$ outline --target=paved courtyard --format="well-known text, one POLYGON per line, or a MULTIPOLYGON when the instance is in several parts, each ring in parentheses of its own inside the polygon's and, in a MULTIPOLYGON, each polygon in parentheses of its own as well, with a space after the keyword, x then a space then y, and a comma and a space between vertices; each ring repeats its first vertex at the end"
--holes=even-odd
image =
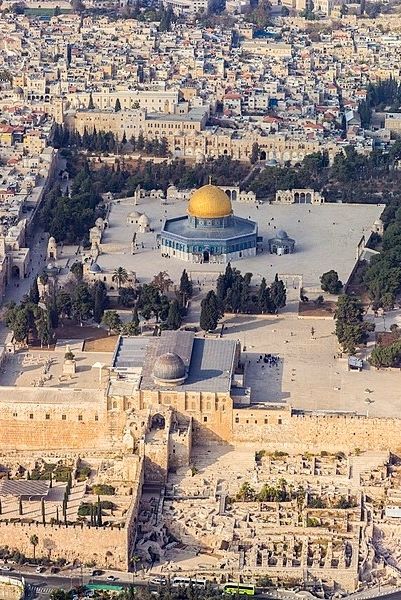
MULTIPOLYGON (((252 272, 258 280, 264 275, 268 281, 274 278, 275 273, 302 275, 304 288, 319 287, 319 277, 323 272, 333 268, 338 271, 340 278, 346 281, 355 263, 357 246, 363 234, 368 237, 372 224, 381 214, 383 207, 378 205, 348 205, 338 204, 308 205, 256 205, 233 202, 233 210, 236 215, 258 221, 259 235, 263 236, 263 252, 255 257, 245 258, 234 263, 244 272, 252 272), (266 249, 268 239, 275 236, 279 229, 285 229, 289 236, 296 240, 296 251, 293 255, 278 256, 269 254, 266 249)), ((186 202, 178 201, 163 205, 156 199, 144 199, 136 207, 131 200, 118 200, 113 203, 109 219, 109 226, 102 239, 102 255, 98 258, 99 265, 107 270, 112 270, 121 265, 135 272, 141 281, 146 281, 161 270, 165 270, 177 281, 184 267, 191 271, 193 278, 200 281, 221 271, 223 265, 186 263, 172 258, 162 258, 157 247, 156 237, 164 219, 186 214, 186 202), (135 236, 138 249, 134 256, 131 252, 131 242, 137 227, 127 223, 127 215, 134 210, 146 213, 150 220, 150 227, 155 231, 135 236)))
MULTIPOLYGON (((295 313, 288 312, 276 317, 235 316, 227 319, 224 338, 239 339, 242 346, 246 346, 245 360, 251 362, 247 364, 247 382, 253 389, 251 397, 253 402, 268 402, 287 403, 296 408, 310 410, 326 410, 353 411, 371 416, 399 416, 401 408, 401 399, 399 391, 399 371, 369 369, 368 363, 364 362, 364 369, 361 373, 347 371, 347 359, 335 358, 339 350, 334 334, 334 321, 322 319, 298 319, 295 313), (280 357, 277 366, 269 366, 259 359, 265 353, 270 353, 280 357), (310 333, 312 326, 315 330, 313 338, 310 333)), ((382 329, 382 319, 378 318, 376 322, 377 329, 382 329)), ((362 358, 370 351, 373 341, 368 344, 368 350, 362 352, 362 358)))

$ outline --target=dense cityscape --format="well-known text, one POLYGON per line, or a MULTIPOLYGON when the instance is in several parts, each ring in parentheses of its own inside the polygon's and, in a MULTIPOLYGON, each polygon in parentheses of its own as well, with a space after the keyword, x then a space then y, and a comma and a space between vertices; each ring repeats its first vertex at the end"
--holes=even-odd
POLYGON ((0 17, 0 599, 201 600, 249 595, 264 600, 401 598, 401 61, 401 4, 393 0, 1 0, 0 17))

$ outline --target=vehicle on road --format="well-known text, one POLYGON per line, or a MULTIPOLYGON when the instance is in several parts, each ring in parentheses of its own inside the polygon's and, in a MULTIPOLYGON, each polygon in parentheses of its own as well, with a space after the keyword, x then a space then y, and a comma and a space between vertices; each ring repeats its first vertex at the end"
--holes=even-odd
POLYGON ((0 570, 5 571, 7 571, 8 572, 13 570, 12 567, 11 567, 7 565, 2 565, 0 568, 0 570))
POLYGON ((233 582, 229 582, 223 586, 223 594, 232 595, 244 595, 255 596, 255 586, 252 584, 245 584, 233 582))
POLYGON ((42 566, 38 566, 35 571, 37 572, 35 573, 42 573, 46 571, 46 568, 42 566))
POLYGON ((92 577, 95 577, 100 576, 104 574, 104 571, 99 569, 96 569, 92 571, 92 577))
POLYGON ((167 581, 165 577, 161 577, 157 576, 150 579, 150 584, 157 585, 166 585, 167 583, 167 581))
POLYGON ((117 579, 118 578, 112 575, 109 575, 107 578, 108 581, 116 581, 117 579))
POLYGON ((178 587, 182 586, 187 587, 191 585, 195 587, 204 588, 202 589, 206 588, 207 580, 205 579, 195 579, 183 577, 174 577, 172 580, 172 587, 178 587))

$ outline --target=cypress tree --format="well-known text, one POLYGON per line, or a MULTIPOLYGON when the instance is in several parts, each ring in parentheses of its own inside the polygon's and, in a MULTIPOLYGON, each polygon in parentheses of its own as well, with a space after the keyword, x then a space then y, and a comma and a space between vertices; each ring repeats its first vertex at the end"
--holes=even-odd
POLYGON ((46 520, 45 507, 44 499, 42 497, 41 502, 41 504, 42 520, 44 526, 46 524, 46 520))
POLYGON ((115 112, 117 112, 121 111, 121 104, 119 98, 117 98, 115 104, 115 112))
POLYGON ((207 295, 201 302, 200 327, 205 331, 214 330, 217 326, 218 321, 220 314, 217 297, 213 290, 210 290, 207 295))
POLYGON ((185 269, 184 269, 181 276, 180 283, 180 292, 184 295, 186 299, 191 297, 193 293, 193 289, 192 282, 191 282, 185 269))
POLYGON ((95 108, 93 99, 92 94, 91 92, 89 96, 88 108, 89 110, 93 110, 95 108))
POLYGON ((173 300, 170 304, 167 318, 166 323, 168 329, 173 330, 177 330, 181 326, 182 320, 179 305, 177 300, 173 300))
POLYGON ((22 499, 23 498, 19 497, 19 515, 23 515, 23 508, 22 499))

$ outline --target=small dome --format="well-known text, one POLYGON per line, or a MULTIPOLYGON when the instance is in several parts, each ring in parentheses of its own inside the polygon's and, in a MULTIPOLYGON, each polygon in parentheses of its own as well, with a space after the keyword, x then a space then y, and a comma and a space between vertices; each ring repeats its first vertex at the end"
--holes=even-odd
POLYGON ((282 230, 278 230, 276 237, 280 239, 287 239, 288 237, 288 235, 286 231, 282 230))
POLYGON ((186 376, 186 372, 185 365, 181 357, 175 353, 168 352, 161 355, 156 359, 153 370, 153 376, 160 384, 178 384, 183 382, 186 376))
POLYGON ((98 273, 102 272, 102 270, 99 265, 95 262, 90 266, 89 271, 91 273, 98 273))
POLYGON ((128 218, 137 219, 143 214, 135 210, 128 214, 128 218))
POLYGON ((193 193, 189 201, 187 211, 190 216, 201 218, 219 218, 231 215, 232 213, 232 207, 231 202, 227 195, 223 190, 216 186, 209 184, 200 188, 193 193))
POLYGON ((95 222, 95 225, 98 227, 103 227, 104 223, 103 219, 100 217, 98 217, 95 222))
POLYGON ((48 241, 49 244, 55 244, 56 242, 54 237, 52 236, 51 236, 48 241))
POLYGON ((144 225, 148 225, 149 223, 149 219, 146 214, 143 214, 139 217, 138 222, 139 224, 144 225))

